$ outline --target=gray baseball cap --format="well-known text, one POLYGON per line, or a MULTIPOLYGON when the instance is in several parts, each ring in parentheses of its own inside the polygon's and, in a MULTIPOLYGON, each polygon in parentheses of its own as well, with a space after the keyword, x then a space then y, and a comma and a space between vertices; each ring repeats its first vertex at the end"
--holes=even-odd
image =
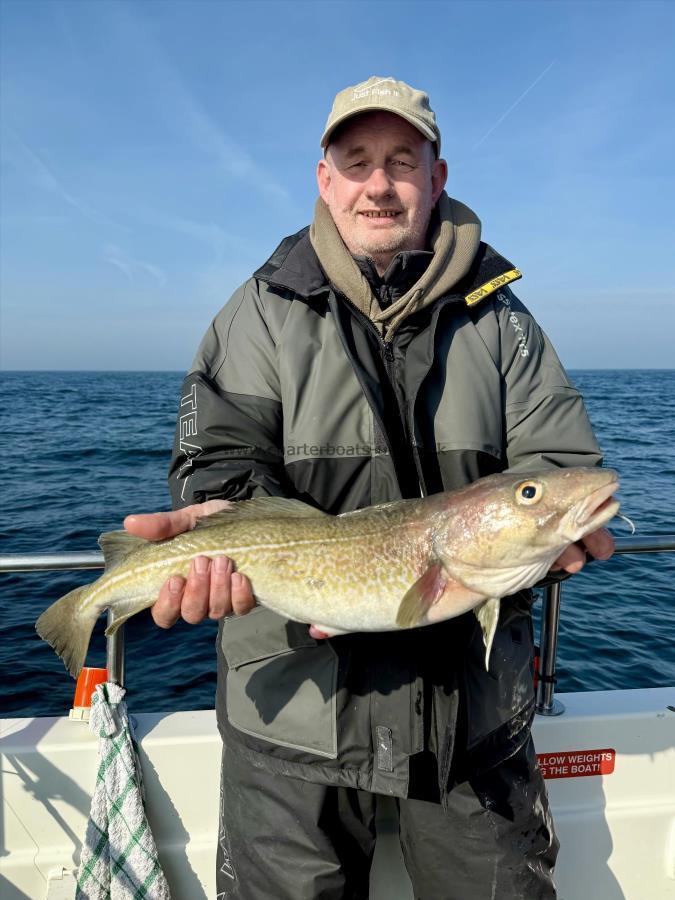
POLYGON ((372 76, 368 80, 339 92, 336 96, 321 139, 321 147, 326 148, 335 129, 348 118, 366 111, 378 110, 390 112, 403 118, 416 128, 429 140, 435 144, 437 156, 440 156, 441 137, 434 113, 430 106, 427 94, 391 77, 372 76))

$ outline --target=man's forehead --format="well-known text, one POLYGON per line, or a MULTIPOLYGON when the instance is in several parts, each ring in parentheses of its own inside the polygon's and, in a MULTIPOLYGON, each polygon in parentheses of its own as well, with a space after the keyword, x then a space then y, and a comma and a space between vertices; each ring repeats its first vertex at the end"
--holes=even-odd
POLYGON ((401 117, 389 112, 369 111, 352 117, 337 128, 329 147, 335 146, 341 154, 352 155, 356 152, 363 151, 376 142, 385 141, 393 145, 390 149, 394 152, 416 152, 425 144, 430 143, 420 132, 401 117))

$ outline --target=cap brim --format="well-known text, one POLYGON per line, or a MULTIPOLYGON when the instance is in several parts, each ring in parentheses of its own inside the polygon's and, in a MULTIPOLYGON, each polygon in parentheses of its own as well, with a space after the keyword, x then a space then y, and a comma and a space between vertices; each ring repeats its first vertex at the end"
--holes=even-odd
POLYGON ((399 110, 393 110, 377 104, 370 104, 359 107, 359 109, 347 112, 336 119, 325 131, 321 139, 320 146, 325 149, 329 142, 331 136, 337 127, 348 119, 369 111, 378 111, 387 112, 400 117, 407 121, 413 126, 426 138, 436 145, 438 151, 440 154, 440 138, 438 134, 425 123, 413 115, 399 110))

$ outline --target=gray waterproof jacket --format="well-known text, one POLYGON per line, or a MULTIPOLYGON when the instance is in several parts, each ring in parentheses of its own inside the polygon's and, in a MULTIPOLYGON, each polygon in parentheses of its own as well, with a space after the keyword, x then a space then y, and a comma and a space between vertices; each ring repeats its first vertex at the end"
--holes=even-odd
MULTIPOLYGON (((328 283, 305 230, 284 240, 267 262, 239 289, 212 322, 184 384, 169 481, 175 506, 216 498, 243 499, 264 494, 294 497, 334 514, 382 502, 454 489, 496 471, 597 464, 602 460, 581 397, 569 381, 548 339, 507 285, 521 273, 483 242, 466 277, 447 295, 404 320, 390 341, 383 341, 371 321, 328 283)), ((494 765, 518 750, 527 738, 533 710, 531 595, 526 592, 505 600, 486 673, 481 631, 473 614, 413 631, 348 635, 317 643, 306 627, 259 607, 247 615, 224 619, 219 630, 217 716, 224 740, 257 767, 303 779, 397 795, 442 798, 456 780, 494 765)))

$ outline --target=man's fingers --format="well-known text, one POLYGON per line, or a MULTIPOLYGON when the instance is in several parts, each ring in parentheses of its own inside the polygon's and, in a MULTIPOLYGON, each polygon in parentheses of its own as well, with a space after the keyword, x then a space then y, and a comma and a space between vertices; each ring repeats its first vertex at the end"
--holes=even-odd
POLYGON ((124 528, 133 535, 149 540, 160 540, 170 538, 194 528, 198 519, 226 508, 232 504, 228 501, 215 499, 199 504, 194 504, 179 510, 146 514, 133 514, 126 517, 124 521, 124 528))
POLYGON ((573 544, 567 547, 551 567, 551 571, 562 569, 573 574, 579 572, 587 561, 586 550, 594 559, 605 560, 611 557, 615 548, 614 540, 610 532, 605 529, 600 529, 585 536, 579 544, 573 544))
POLYGON ((552 571, 562 569, 572 574, 576 573, 582 569, 586 561, 586 557, 584 552, 577 544, 571 544, 562 553, 551 567, 552 571))
POLYGON ((162 628, 169 628, 173 626, 180 616, 182 599, 185 579, 178 575, 173 575, 161 588, 158 599, 151 609, 151 613, 156 625, 162 628))
POLYGON ((205 618, 219 619, 233 611, 240 615, 248 612, 256 605, 249 580, 244 574, 233 572, 233 561, 226 557, 217 557, 212 560, 204 556, 198 556, 192 562, 187 579, 175 574, 162 587, 157 601, 152 608, 152 615, 157 625, 164 628, 172 627, 180 616, 189 624, 197 624, 205 618))
POLYGON ((208 615, 209 607, 211 560, 207 557, 198 555, 192 562, 185 587, 181 609, 182 619, 191 624, 196 624, 200 622, 208 615))
POLYGON ((218 620, 232 611, 231 592, 231 580, 233 568, 232 561, 226 557, 217 557, 212 561, 209 603, 209 618, 218 620))
POLYGON ((614 539, 609 531, 603 528, 588 534, 581 540, 589 552, 595 559, 604 560, 609 559, 613 554, 615 547, 614 539))
POLYGON ((235 505, 236 504, 232 501, 221 499, 213 499, 199 504, 195 504, 189 508, 193 510, 196 518, 200 518, 204 516, 209 516, 216 512, 221 511, 235 505))
POLYGON ((145 514, 136 514, 127 516, 124 520, 124 528, 133 535, 149 540, 159 540, 166 539, 193 528, 195 519, 189 507, 171 512, 164 512, 145 514))
POLYGON ((309 630, 309 635, 313 638, 317 640, 322 640, 327 638, 328 636, 327 634, 319 629, 314 625, 310 625, 309 630))
POLYGON ((246 576, 237 572, 233 572, 231 580, 231 592, 232 608, 237 615, 241 615, 250 611, 255 605, 255 601, 250 583, 246 576))
MULTIPOLYGON (((176 574, 164 584, 152 609, 152 616, 158 626, 165 628, 173 626, 179 617, 192 624, 200 623, 207 615, 216 620, 231 611, 230 594, 231 562, 226 558, 219 558, 213 566, 210 559, 201 556, 193 560, 187 580, 176 574)), ((131 514, 124 519, 124 527, 129 533, 147 540, 163 540, 193 529, 200 518, 211 515, 232 505, 230 501, 215 499, 174 511, 145 514, 131 514)), ((249 586, 239 589, 238 603, 242 612, 248 611, 254 603, 249 586)))

